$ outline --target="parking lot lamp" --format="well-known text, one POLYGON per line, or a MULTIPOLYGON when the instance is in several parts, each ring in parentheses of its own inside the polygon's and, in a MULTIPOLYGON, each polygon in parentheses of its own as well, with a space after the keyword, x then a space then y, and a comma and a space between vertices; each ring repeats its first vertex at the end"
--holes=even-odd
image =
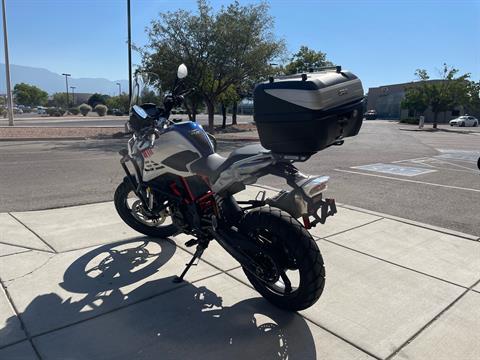
POLYGON ((65 75, 66 84, 66 88, 67 104, 67 108, 70 107, 69 104, 69 100, 68 83, 68 77, 72 75, 71 74, 63 73, 62 74, 64 77, 65 75))
POLYGON ((5 0, 2 0, 2 8, 3 22, 4 44, 5 63, 6 79, 7 101, 7 110, 9 122, 9 126, 14 126, 13 111, 13 102, 11 88, 10 69, 8 49, 8 37, 7 32, 6 15, 6 11, 5 0))
POLYGON ((130 0, 127 0, 127 17, 128 37, 128 60, 129 88, 129 99, 131 102, 132 90, 132 64, 131 43, 131 13, 130 0))
POLYGON ((116 85, 118 85, 119 89, 119 97, 121 94, 121 83, 118 83, 117 81, 116 85))
POLYGON ((70 88, 72 91, 72 106, 75 106, 75 100, 74 95, 75 95, 74 91, 76 87, 74 86, 70 86, 70 88))

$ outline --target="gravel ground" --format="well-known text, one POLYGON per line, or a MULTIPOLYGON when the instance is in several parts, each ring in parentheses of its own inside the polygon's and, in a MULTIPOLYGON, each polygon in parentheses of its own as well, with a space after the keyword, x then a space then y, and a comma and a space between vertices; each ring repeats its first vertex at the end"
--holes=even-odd
POLYGON ((124 131, 124 128, 100 127, 89 128, 83 127, 47 127, 0 127, 0 139, 25 139, 29 138, 36 139, 63 138, 67 138, 78 137, 91 138, 108 136, 109 137, 116 133, 124 131))
MULTIPOLYGON (((0 127, 0 140, 13 139, 41 139, 82 138, 99 138, 112 137, 115 133, 124 132, 124 127, 36 127, 0 127)), ((236 125, 230 125, 223 129, 220 127, 216 127, 215 135, 220 140, 236 140, 246 138, 254 140, 258 140, 258 134, 255 125, 251 124, 240 124, 236 125)))

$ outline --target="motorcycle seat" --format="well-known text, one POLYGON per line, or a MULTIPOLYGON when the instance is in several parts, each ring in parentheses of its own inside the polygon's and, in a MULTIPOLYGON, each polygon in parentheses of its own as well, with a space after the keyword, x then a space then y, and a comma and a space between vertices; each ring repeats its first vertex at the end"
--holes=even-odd
POLYGON ((215 182, 223 171, 229 168, 233 163, 259 154, 260 153, 268 151, 259 144, 252 144, 237 149, 230 153, 228 157, 226 158, 216 153, 212 154, 193 163, 191 167, 191 170, 198 174, 206 176, 210 179, 211 183, 215 182))

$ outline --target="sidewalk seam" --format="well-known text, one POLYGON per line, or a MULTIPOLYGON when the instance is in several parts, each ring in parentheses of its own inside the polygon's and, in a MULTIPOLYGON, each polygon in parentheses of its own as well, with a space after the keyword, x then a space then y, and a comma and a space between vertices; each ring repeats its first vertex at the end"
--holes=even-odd
POLYGON ((454 230, 440 228, 433 225, 425 224, 417 222, 413 220, 406 219, 394 216, 395 215, 384 214, 370 210, 356 207, 356 206, 344 204, 337 204, 337 206, 347 209, 364 213, 370 215, 378 216, 382 216, 387 219, 400 222, 409 225, 418 227, 437 232, 448 235, 454 236, 466 240, 477 242, 480 240, 480 238, 475 235, 464 234, 458 233, 454 230))
POLYGON ((22 254, 23 253, 33 251, 30 249, 26 249, 25 247, 25 250, 13 253, 2 255, 0 255, 0 258, 6 257, 14 255, 22 254))
POLYGON ((34 231, 29 227, 21 221, 10 212, 8 212, 9 215, 22 225, 32 233, 39 239, 40 239, 42 243, 43 243, 49 248, 54 252, 52 253, 58 254, 58 252, 49 244, 34 231))
MULTIPOLYGON (((296 314, 314 325, 325 331, 329 333, 335 337, 340 339, 351 346, 364 353, 378 360, 382 360, 381 358, 373 354, 340 335, 331 330, 327 328, 326 328, 315 321, 311 319, 305 315, 298 312, 296 312, 296 314)), ((235 277, 226 271, 225 274, 237 281, 250 288, 256 291, 251 284, 245 282, 235 277)), ((228 270, 230 271, 234 270, 233 268, 232 270, 228 270)), ((238 268, 242 266, 237 267, 238 268)))
MULTIPOLYGON (((176 290, 185 286, 217 276, 223 273, 226 274, 222 270, 216 269, 218 272, 201 278, 193 281, 186 281, 174 287, 135 301, 99 314, 94 315, 85 319, 78 320, 69 324, 65 325, 36 334, 31 336, 27 333, 26 328, 21 320, 18 312, 16 308, 14 308, 15 316, 21 321, 22 327, 29 340, 57 331, 85 322, 92 320, 97 318, 114 312, 120 310, 124 309, 128 307, 154 298, 168 293, 176 290)), ((175 242, 169 238, 164 239, 169 242, 173 245, 180 250, 185 252, 190 255, 192 255, 189 252, 178 246, 177 246, 175 242)), ((0 346, 0 350, 26 340, 24 339, 4 346, 0 346)), ((5 288, 2 280, 0 278, 0 283, 4 289, 5 293, 7 294, 6 286, 5 288)), ((11 300, 9 294, 7 297, 13 308, 14 304, 11 300)), ((58 254, 59 253, 55 253, 52 257, 58 254)), ((42 358, 38 355, 40 359, 42 358)), ((32 345, 33 347, 33 340, 32 345)))
POLYGON ((24 341, 28 341, 30 344, 38 359, 41 360, 42 358, 39 353, 34 344, 32 338, 29 333, 22 319, 19 314, 18 310, 15 305, 2 279, 0 277, 0 285, 13 311, 21 326, 21 328, 27 338, 7 345, 2 347, 0 347, 0 350, 7 347, 24 341))
POLYGON ((387 357, 386 356, 385 360, 390 360, 394 357, 406 346, 412 342, 436 321, 445 313, 450 309, 469 292, 472 291, 473 287, 480 283, 480 279, 468 288, 454 300, 442 310, 428 322, 416 332, 392 353, 387 357))
MULTIPOLYGON (((0 240, 0 244, 17 247, 26 249, 29 251, 36 251, 48 253, 54 253, 51 251, 46 251, 48 250, 34 248, 21 245, 14 244, 1 241, 0 240)), ((2 255, 5 256, 7 255, 2 255)), ((18 254, 17 252, 16 254, 18 254)))
POLYGON ((449 284, 455 286, 465 289, 468 289, 468 287, 449 281, 421 271, 387 260, 355 249, 349 247, 342 244, 337 243, 327 238, 314 237, 320 241, 324 241, 329 243, 349 250, 375 259, 389 264, 395 266, 426 276, 449 284))
MULTIPOLYGON (((100 313, 84 319, 78 320, 69 324, 63 325, 53 329, 47 330, 31 336, 28 335, 26 329, 25 332, 29 340, 31 340, 33 347, 33 339, 58 331, 92 320, 124 309, 129 307, 152 299, 159 296, 164 295, 179 289, 188 285, 189 284, 193 284, 222 274, 220 271, 193 281, 186 281, 174 287, 138 300, 131 303, 126 304, 102 313, 100 313)), ((20 341, 14 343, 1 347, 0 346, 0 350, 20 342, 20 341)), ((16 316, 20 319, 17 312, 16 310, 16 316)), ((42 359, 38 354, 40 360, 42 359)), ((22 321, 23 328, 24 326, 22 321)))
POLYGON ((376 219, 360 225, 355 226, 351 228, 337 232, 338 233, 329 234, 328 236, 324 237, 320 237, 312 235, 312 237, 316 237, 320 239, 324 239, 342 234, 349 231, 358 229, 359 228, 369 225, 382 220, 385 218, 381 217, 377 219, 376 219))

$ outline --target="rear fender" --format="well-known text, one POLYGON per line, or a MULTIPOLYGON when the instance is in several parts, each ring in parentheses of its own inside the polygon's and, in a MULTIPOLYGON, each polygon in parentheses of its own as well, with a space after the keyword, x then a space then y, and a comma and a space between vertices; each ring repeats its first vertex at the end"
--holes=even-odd
POLYGON ((335 199, 323 199, 323 192, 327 189, 327 185, 329 180, 329 176, 302 176, 300 180, 296 181, 293 189, 289 191, 282 190, 278 195, 270 199, 266 199, 266 203, 271 206, 276 207, 289 213, 292 217, 297 218, 304 218, 305 227, 309 228, 315 226, 319 223, 325 223, 327 216, 333 216, 336 212, 335 199), (312 223, 309 219, 312 216, 314 219, 312 223))

